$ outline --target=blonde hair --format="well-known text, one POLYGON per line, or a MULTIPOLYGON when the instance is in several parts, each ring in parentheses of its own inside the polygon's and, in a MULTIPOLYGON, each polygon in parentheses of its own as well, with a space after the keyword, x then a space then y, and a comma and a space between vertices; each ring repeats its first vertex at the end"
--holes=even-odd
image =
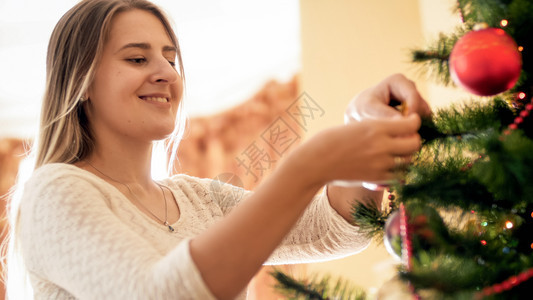
MULTIPOLYGON (((63 15, 54 28, 49 42, 46 65, 46 86, 42 104, 39 131, 34 143, 31 155, 34 169, 49 163, 72 163, 84 159, 93 151, 94 142, 83 106, 83 96, 91 84, 105 44, 109 36, 112 19, 119 13, 137 9, 150 12, 160 20, 166 30, 173 45, 177 50, 178 70, 184 82, 184 75, 182 59, 177 38, 168 18, 160 8, 147 0, 82 0, 63 15)), ((18 228, 19 204, 17 200, 22 192, 23 182, 19 181, 17 188, 9 204, 10 218, 11 225, 7 259, 8 265, 8 297, 13 298, 15 292, 23 290, 31 292, 20 251, 18 236, 18 228)), ((174 132, 170 135, 166 144, 171 155, 170 163, 175 162, 178 145, 184 130, 186 118, 182 116, 182 101, 180 101, 174 132)))

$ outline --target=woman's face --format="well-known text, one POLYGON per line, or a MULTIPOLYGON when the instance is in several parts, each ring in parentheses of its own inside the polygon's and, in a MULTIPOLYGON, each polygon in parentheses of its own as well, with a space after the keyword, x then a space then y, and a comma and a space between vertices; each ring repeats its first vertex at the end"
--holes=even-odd
POLYGON ((157 17, 150 13, 142 10, 133 10, 117 14, 112 20, 109 38, 106 43, 92 83, 86 96, 90 99, 86 107, 89 122, 97 143, 104 142, 108 139, 131 139, 148 142, 165 138, 173 131, 179 102, 181 100, 183 88, 181 78, 174 66, 176 59, 176 50, 164 27, 157 17))

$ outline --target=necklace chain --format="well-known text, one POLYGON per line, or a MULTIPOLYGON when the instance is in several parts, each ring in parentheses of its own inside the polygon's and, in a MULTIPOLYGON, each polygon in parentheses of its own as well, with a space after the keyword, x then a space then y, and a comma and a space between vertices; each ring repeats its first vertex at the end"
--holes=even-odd
POLYGON ((87 160, 86 159, 86 163, 102 175, 112 181, 120 184, 124 186, 133 197, 136 203, 137 203, 142 207, 155 218, 168 228, 170 232, 174 232, 175 230, 168 222, 168 209, 166 196, 162 185, 154 181, 154 182, 160 189, 163 195, 164 202, 165 208, 165 220, 161 219, 145 206, 142 203, 128 185, 115 179, 104 173, 97 168, 93 165, 87 160))

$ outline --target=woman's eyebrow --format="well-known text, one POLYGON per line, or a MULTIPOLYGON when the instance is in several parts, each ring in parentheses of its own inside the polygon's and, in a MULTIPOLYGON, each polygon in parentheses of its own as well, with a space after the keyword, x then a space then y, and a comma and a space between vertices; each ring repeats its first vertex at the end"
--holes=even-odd
POLYGON ((120 48, 120 49, 116 51, 116 53, 120 52, 126 49, 133 48, 137 48, 145 50, 147 50, 151 48, 150 44, 146 43, 128 43, 120 48))
POLYGON ((164 46, 163 48, 163 52, 172 52, 176 53, 177 51, 176 47, 167 45, 168 46, 164 46))
MULTIPOLYGON (((126 49, 133 48, 137 48, 145 50, 151 49, 151 45, 148 43, 128 43, 120 48, 116 53, 117 53, 126 49)), ((177 51, 176 47, 168 45, 164 46, 163 45, 162 51, 165 52, 177 52, 177 51)))

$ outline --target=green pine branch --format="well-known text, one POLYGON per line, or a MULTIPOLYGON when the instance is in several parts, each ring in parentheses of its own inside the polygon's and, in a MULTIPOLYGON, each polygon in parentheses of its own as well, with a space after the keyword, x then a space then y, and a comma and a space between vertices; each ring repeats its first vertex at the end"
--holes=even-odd
POLYGON ((331 299, 362 300, 366 299, 366 293, 359 288, 352 286, 348 281, 340 279, 333 282, 332 278, 328 276, 325 276, 319 279, 315 276, 309 280, 298 280, 290 276, 279 270, 275 270, 271 274, 277 281, 275 288, 289 299, 329 300, 331 299))
MULTIPOLYGON (((469 218, 464 214, 457 214, 456 218, 468 218, 466 225, 456 227, 445 224, 437 211, 428 206, 421 206, 415 203, 410 203, 407 208, 409 219, 409 229, 411 236, 411 243, 415 251, 412 258, 412 269, 408 272, 402 267, 401 278, 410 281, 417 290, 432 294, 432 299, 458 299, 470 295, 481 288, 503 281, 511 276, 515 276, 532 266, 531 250, 520 252, 515 246, 516 232, 503 229, 503 220, 510 219, 499 216, 499 220, 492 220, 489 224, 477 215, 473 218, 469 218)), ((517 219, 510 218, 518 228, 522 224, 517 219)), ((527 227, 523 227, 525 231, 530 232, 532 223, 527 227)))
POLYGON ((478 23, 483 22, 488 24, 489 26, 494 27, 498 26, 501 20, 504 19, 509 18, 508 5, 510 1, 490 0, 458 0, 455 12, 463 14, 461 15, 465 23, 478 23))
POLYGON ((352 218, 355 224, 359 225, 359 230, 369 238, 374 239, 377 241, 382 241, 383 237, 383 231, 387 217, 389 216, 389 213, 385 212, 379 210, 377 206, 373 201, 368 201, 369 205, 359 202, 355 202, 352 211, 352 218))
POLYGON ((467 29, 463 27, 458 27, 455 33, 447 35, 442 33, 440 34, 438 39, 424 49, 415 49, 411 50, 411 59, 419 68, 420 73, 424 74, 432 78, 437 82, 446 86, 453 85, 449 71, 448 60, 451 52, 456 41, 466 33, 467 29))
POLYGON ((480 141, 479 148, 485 151, 486 158, 473 166, 472 171, 476 179, 485 186, 490 193, 493 194, 497 205, 501 202, 509 202, 515 204, 511 207, 517 209, 523 206, 533 203, 533 185, 530 184, 533 177, 533 157, 531 153, 533 149, 533 140, 526 138, 520 131, 516 130, 503 137, 501 136, 493 136, 485 140, 480 141))
POLYGON ((474 135, 489 130, 500 130, 508 124, 512 123, 514 117, 514 113, 507 103, 502 98, 495 98, 487 103, 479 101, 471 101, 467 103, 452 105, 447 108, 438 110, 432 118, 438 131, 448 136, 466 135, 469 134, 474 135))

